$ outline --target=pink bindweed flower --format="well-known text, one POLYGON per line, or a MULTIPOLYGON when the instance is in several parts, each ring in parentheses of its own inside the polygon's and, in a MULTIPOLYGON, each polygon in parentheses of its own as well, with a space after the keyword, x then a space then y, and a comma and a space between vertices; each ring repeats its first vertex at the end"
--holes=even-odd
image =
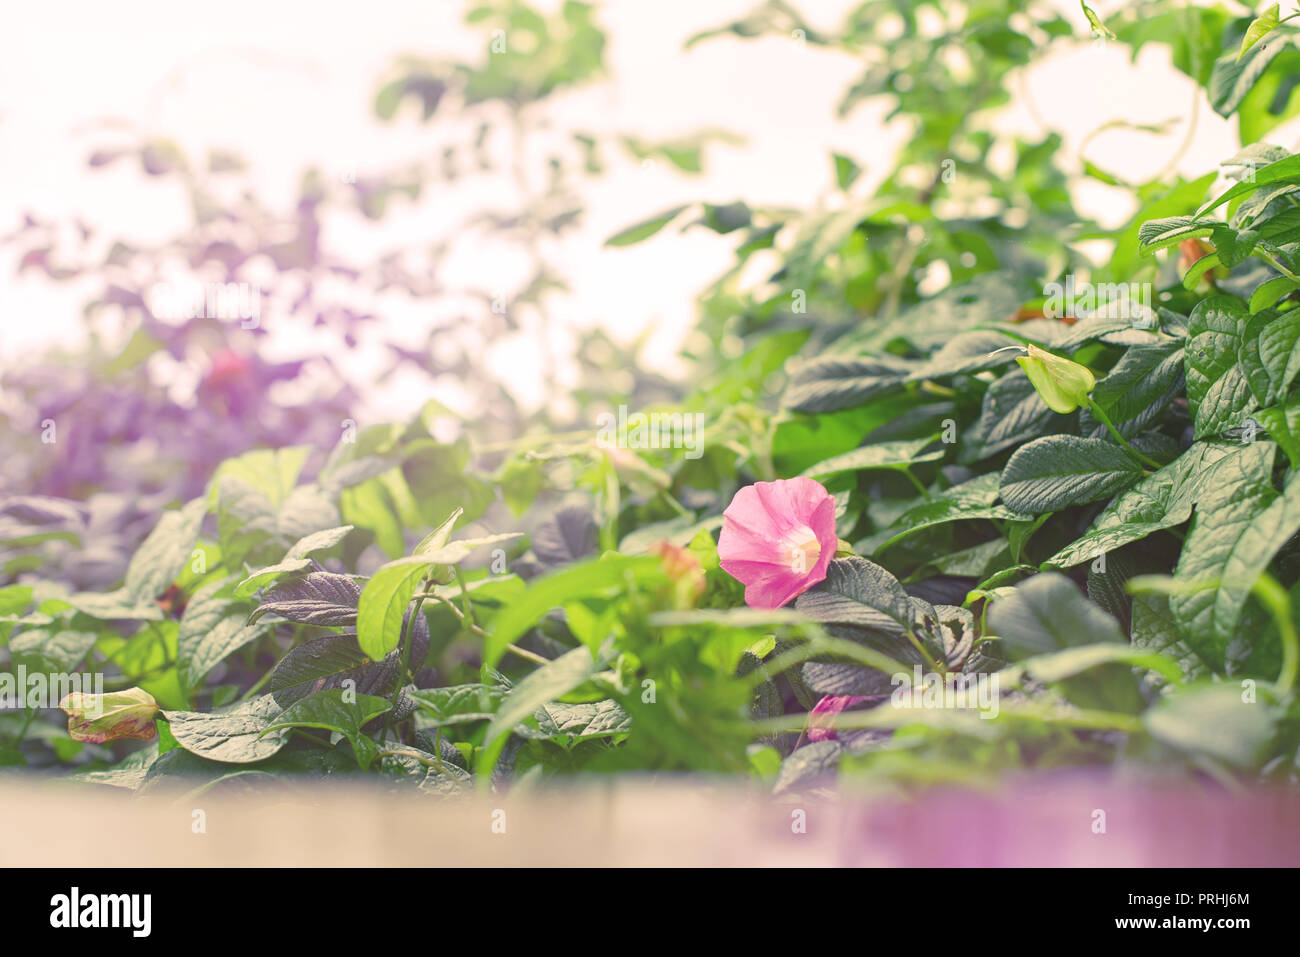
POLYGON ((837 735, 833 728, 834 720, 841 711, 867 699, 860 696, 823 696, 810 713, 809 720, 808 741, 815 742, 837 739, 837 735))
POLYGON ((820 483, 803 477, 755 484, 739 490, 726 510, 717 549, 721 568, 745 585, 745 602, 749 607, 770 609, 780 607, 823 580, 838 546, 834 499, 820 483))

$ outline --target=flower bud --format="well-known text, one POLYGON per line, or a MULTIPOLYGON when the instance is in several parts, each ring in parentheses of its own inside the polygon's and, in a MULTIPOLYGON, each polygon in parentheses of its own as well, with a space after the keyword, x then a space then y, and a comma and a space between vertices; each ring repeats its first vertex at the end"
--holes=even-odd
POLYGON ((1087 367, 1039 348, 1032 344, 1027 344, 1027 356, 1017 357, 1018 362, 1047 406, 1057 413, 1067 413, 1087 404, 1089 395, 1095 385, 1095 377, 1087 367))
POLYGON ((158 711, 158 705, 150 694, 139 688, 132 688, 121 691, 104 694, 71 693, 65 696, 58 706, 69 715, 69 735, 73 740, 100 744, 111 740, 135 738, 150 741, 155 735, 154 717, 158 711))

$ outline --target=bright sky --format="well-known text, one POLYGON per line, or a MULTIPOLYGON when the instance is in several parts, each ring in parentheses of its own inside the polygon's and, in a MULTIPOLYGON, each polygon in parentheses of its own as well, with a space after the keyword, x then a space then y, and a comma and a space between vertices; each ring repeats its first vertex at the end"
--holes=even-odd
MULTIPOLYGON (((107 5, 100 0, 12 6, 0 42, 0 191, 0 233, 12 230, 23 212, 70 222, 75 217, 145 241, 171 236, 186 219, 179 195, 129 169, 87 172, 85 156, 106 139, 93 125, 109 117, 171 137, 193 152, 220 145, 248 158, 263 198, 292 196, 301 170, 311 163, 332 170, 386 168, 427 152, 438 134, 410 117, 394 125, 377 124, 370 109, 376 82, 395 56, 406 52, 475 55, 484 37, 459 25, 463 7, 457 0, 376 0, 360 5, 328 5, 302 0, 230 0, 218 9, 159 0, 107 5)), ((838 122, 832 107, 861 70, 850 56, 810 49, 779 36, 745 43, 728 38, 681 51, 686 36, 737 17, 755 0, 612 0, 601 5, 611 79, 556 104, 559 123, 665 139, 703 128, 723 128, 747 137, 746 147, 713 147, 703 176, 685 178, 664 167, 630 167, 588 188, 586 223, 554 253, 575 288, 556 307, 566 328, 603 324, 624 340, 651 328, 650 358, 666 369, 694 320, 693 295, 732 263, 731 241, 701 230, 665 233, 640 246, 608 251, 602 241, 621 228, 677 203, 698 199, 804 206, 815 204, 831 184, 830 150, 854 155, 872 177, 883 175, 904 128, 882 129, 879 108, 870 104, 838 122)), ((1036 67, 1004 123, 1035 134, 1040 119, 1066 136, 1068 152, 1093 128, 1113 118, 1146 123, 1186 116, 1193 86, 1168 66, 1164 50, 1152 47, 1132 66, 1120 48, 1085 44, 1036 67)), ((0 257, 0 363, 20 362, 36 348, 80 336, 82 288, 58 289, 32 272, 17 280, 8 254, 0 257)), ((475 200, 473 194, 433 195, 427 205, 395 217, 380 235, 362 228, 328 238, 354 255, 389 247, 397 237, 425 241, 475 200)), ((1087 154, 1102 167, 1141 179, 1165 166, 1187 129, 1180 122, 1164 140, 1120 130, 1097 138, 1087 154)), ((1178 168, 1189 174, 1207 172, 1236 150, 1236 130, 1202 105, 1194 140, 1178 168)), ((494 344, 488 358, 509 376, 525 400, 536 397, 541 363, 535 333, 494 344)), ((459 282, 489 284, 509 268, 491 248, 467 247, 449 264, 459 282)), ((374 401, 387 414, 404 414, 428 395, 415 380, 387 382, 374 401)), ((424 342, 420 308, 384 303, 389 332, 414 346, 424 342)), ((1085 209, 1113 223, 1129 215, 1123 195, 1098 184, 1079 197, 1085 209)), ((833 27, 854 0, 803 2, 815 26, 833 27)), ((290 356, 312 346, 297 327, 272 338, 272 348, 290 356)), ((379 350, 362 348, 350 361, 362 372, 383 368, 379 350)), ((1085 30, 1078 4, 1062 1, 1061 11, 1085 30)))

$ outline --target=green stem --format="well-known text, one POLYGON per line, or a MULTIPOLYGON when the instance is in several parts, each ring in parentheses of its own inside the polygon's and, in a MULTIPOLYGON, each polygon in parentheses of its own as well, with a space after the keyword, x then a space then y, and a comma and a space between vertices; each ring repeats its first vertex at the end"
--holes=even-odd
POLYGON ((459 565, 453 565, 456 580, 461 590, 461 597, 463 601, 465 614, 476 627, 479 623, 468 593, 468 589, 465 582, 459 565))
POLYGON ((1146 465, 1158 471, 1162 466, 1133 447, 1116 428, 1107 415, 1095 401, 1089 396, 1087 400, 1089 409, 1096 418, 1103 423, 1117 441, 1128 451, 1146 465))
POLYGON ((415 601, 414 607, 403 629, 402 642, 402 665, 399 673, 397 686, 393 693, 392 700, 392 706, 387 714, 380 742, 386 741, 392 725, 392 720, 399 700, 408 675, 412 641, 418 618, 422 613, 422 606, 425 600, 423 595, 418 595, 415 601))

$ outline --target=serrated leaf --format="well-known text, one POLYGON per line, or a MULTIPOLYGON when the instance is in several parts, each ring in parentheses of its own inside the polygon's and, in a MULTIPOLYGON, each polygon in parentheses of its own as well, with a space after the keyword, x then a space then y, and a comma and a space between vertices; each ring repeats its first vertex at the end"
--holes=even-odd
MULTIPOLYGON (((279 706, 286 708, 310 694, 322 690, 347 688, 357 693, 384 697, 389 695, 401 684, 402 650, 396 649, 382 661, 376 662, 363 652, 354 634, 326 635, 304 642, 291 649, 277 665, 270 681, 270 690, 279 706), (352 681, 353 685, 345 686, 345 681, 352 681)), ((429 637, 427 627, 422 616, 417 621, 413 637, 410 665, 413 670, 418 669, 427 653, 429 637)))
MULTIPOLYGON (((1196 215, 1199 217, 1216 208, 1241 196, 1246 195, 1270 184, 1300 182, 1300 154, 1289 156, 1254 170, 1253 176, 1236 184, 1217 197, 1200 208, 1196 215)), ((1254 55, 1264 47, 1257 46, 1249 56, 1254 55)), ((1276 46, 1270 43, 1265 45, 1273 46, 1276 53, 1276 46)))
POLYGON ((834 411, 863 404, 872 398, 900 387, 914 370, 914 366, 900 359, 881 357, 824 356, 806 362, 793 371, 782 401, 784 406, 795 411, 810 413, 834 411))
POLYGON ((281 562, 258 570, 236 585, 235 596, 244 597, 251 595, 269 581, 282 575, 295 573, 310 568, 312 564, 308 557, 317 552, 327 550, 340 544, 353 529, 353 525, 345 525, 314 532, 302 538, 290 548, 281 562))
POLYGON ((1189 239, 1209 236, 1217 229, 1226 228, 1226 223, 1202 220, 1189 216, 1173 216, 1143 222, 1138 231, 1138 242, 1150 253, 1189 239))
POLYGON ((293 622, 325 626, 352 625, 357 619, 357 606, 362 594, 362 586, 351 576, 325 572, 314 572, 301 579, 280 584, 270 592, 250 617, 250 624, 266 614, 273 614, 293 622))
POLYGON ((1238 366, 1238 358, 1249 316, 1241 301, 1228 296, 1214 296, 1199 303, 1189 318, 1189 336, 1184 353, 1187 397, 1194 421, 1194 438, 1224 433, 1231 426, 1237 425, 1257 406, 1244 373, 1238 366))
POLYGON ((834 635, 864 641, 887 654, 909 661, 915 650, 904 637, 918 615, 918 609, 896 578, 882 567, 864 558, 851 557, 833 560, 828 567, 826 579, 796 599, 795 610, 821 623, 834 635))
POLYGON ((178 674, 183 686, 190 689, 198 687, 210 670, 227 657, 254 640, 258 639, 268 631, 268 627, 245 624, 245 616, 241 611, 221 619, 209 629, 198 632, 183 632, 178 639, 178 674))
MULTIPOLYGON (((1135 436, 1157 417, 1184 388, 1183 343, 1175 340, 1130 347, 1106 376, 1098 382, 1092 393, 1093 402, 1100 406, 1121 434, 1128 438, 1135 436)), ((1106 426, 1093 420, 1089 411, 1084 410, 1083 428, 1097 438, 1107 432, 1106 426)))
POLYGON ((844 750, 838 741, 829 740, 810 743, 797 749, 783 760, 777 779, 773 786, 773 794, 780 794, 792 791, 801 785, 806 787, 825 784, 835 773, 844 750))
POLYGON ((1237 625, 1253 585, 1288 538, 1300 529, 1300 488, 1293 483, 1281 497, 1272 486, 1272 470, 1277 446, 1272 442, 1255 442, 1223 466, 1199 502, 1175 572, 1177 579, 1197 590, 1170 595, 1170 607, 1184 639, 1213 670, 1221 673, 1233 663, 1249 657, 1249 652, 1231 648, 1240 641, 1251 646, 1257 636, 1238 634, 1237 625))
POLYGON ((990 456, 1006 448, 1044 435, 1062 431, 1069 426, 1071 419, 1053 412, 1044 402, 1023 370, 1018 369, 1006 374, 990 385, 984 397, 980 417, 967 437, 970 450, 970 460, 976 461, 990 456))
POLYGON ((1059 510, 1070 506, 1108 498, 1140 481, 1145 473, 1141 464, 1123 448, 1107 440, 1054 434, 1038 439, 1020 448, 1012 455, 1002 473, 1000 487, 1002 500, 1011 509, 1019 513, 1034 514, 1059 510))

